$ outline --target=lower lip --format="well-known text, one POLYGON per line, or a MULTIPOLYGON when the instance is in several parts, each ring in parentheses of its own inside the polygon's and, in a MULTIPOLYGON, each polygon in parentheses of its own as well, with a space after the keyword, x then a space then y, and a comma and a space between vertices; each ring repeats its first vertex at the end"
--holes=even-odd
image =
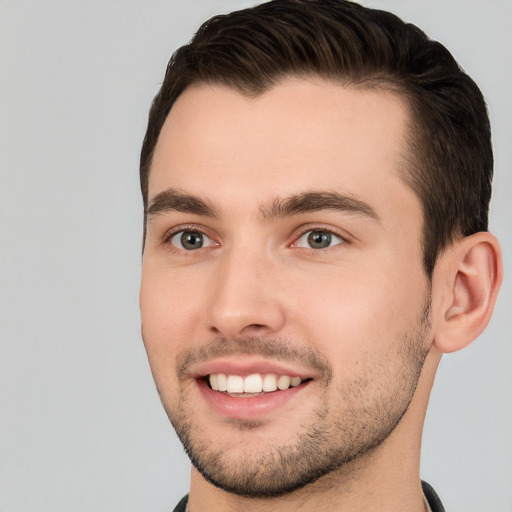
POLYGON ((283 391, 270 392, 255 396, 249 397, 238 397, 229 395, 225 393, 212 390, 202 379, 198 381, 199 388, 208 405, 216 412, 222 416, 234 419, 245 420, 260 418, 283 406, 288 403, 308 387, 310 381, 305 382, 295 387, 291 387, 283 391))

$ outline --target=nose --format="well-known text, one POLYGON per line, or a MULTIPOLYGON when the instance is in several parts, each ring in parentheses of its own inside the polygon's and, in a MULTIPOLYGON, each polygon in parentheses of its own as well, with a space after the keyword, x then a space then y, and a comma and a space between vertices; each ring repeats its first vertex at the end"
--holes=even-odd
POLYGON ((249 249, 232 251, 224 256, 218 264, 212 288, 211 300, 207 317, 209 330, 218 335, 231 339, 239 339, 252 336, 261 336, 278 333, 282 329, 285 322, 285 313, 282 289, 279 285, 279 273, 278 265, 269 257, 249 249))

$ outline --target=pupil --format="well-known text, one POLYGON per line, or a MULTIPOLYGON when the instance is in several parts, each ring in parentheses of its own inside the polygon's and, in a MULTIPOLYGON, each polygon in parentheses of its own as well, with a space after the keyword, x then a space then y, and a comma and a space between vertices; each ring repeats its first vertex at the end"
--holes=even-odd
POLYGON ((327 232, 321 231, 312 231, 308 237, 308 241, 309 245, 313 248, 325 248, 330 246, 331 242, 331 234, 327 232))
POLYGON ((198 249, 202 247, 203 243, 202 235, 197 232, 184 232, 181 237, 181 241, 183 248, 191 250, 198 249))

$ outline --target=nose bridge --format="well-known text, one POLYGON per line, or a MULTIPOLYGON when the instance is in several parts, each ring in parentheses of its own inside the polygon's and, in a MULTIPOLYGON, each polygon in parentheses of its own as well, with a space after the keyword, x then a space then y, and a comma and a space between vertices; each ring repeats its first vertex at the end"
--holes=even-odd
POLYGON ((217 269, 211 302, 211 308, 209 317, 210 329, 223 336, 234 339, 246 336, 259 335, 280 331, 284 321, 284 313, 283 306, 273 283, 277 270, 275 262, 265 249, 264 244, 252 243, 245 241, 225 249, 220 259, 217 269))

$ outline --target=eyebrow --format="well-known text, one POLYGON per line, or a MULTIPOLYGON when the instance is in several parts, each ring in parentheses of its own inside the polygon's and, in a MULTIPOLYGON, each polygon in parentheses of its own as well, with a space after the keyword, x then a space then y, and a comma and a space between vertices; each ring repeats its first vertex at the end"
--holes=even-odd
MULTIPOLYGON (((322 192, 306 192, 293 195, 287 198, 276 198, 267 206, 260 207, 260 213, 263 219, 270 221, 280 218, 321 211, 333 211, 365 216, 379 222, 381 220, 372 206, 356 197, 341 194, 337 192, 322 192)), ((148 218, 163 213, 171 211, 194 214, 207 217, 218 217, 217 212, 213 205, 197 196, 182 192, 176 189, 170 188, 159 193, 151 200, 146 213, 148 218)))
POLYGON ((181 192, 172 188, 170 188, 156 195, 151 201, 146 211, 147 218, 155 215, 172 211, 186 213, 190 213, 208 217, 216 217, 217 214, 213 206, 206 201, 196 196, 181 192))
POLYGON ((262 216, 267 220, 273 220, 277 218, 321 211, 332 211, 360 215, 370 218, 380 223, 380 219, 375 210, 372 206, 354 196, 349 196, 334 192, 306 192, 291 196, 285 199, 277 198, 273 201, 271 205, 260 209, 262 216))

